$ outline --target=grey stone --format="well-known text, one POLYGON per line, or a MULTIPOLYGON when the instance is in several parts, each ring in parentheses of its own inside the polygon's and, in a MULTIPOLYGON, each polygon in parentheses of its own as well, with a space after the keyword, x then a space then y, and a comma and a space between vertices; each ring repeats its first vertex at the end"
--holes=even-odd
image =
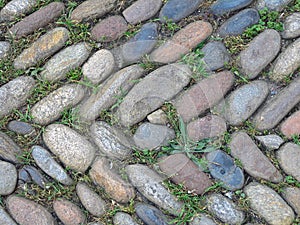
POLYGON ((300 161, 300 146, 296 144, 292 143, 285 143, 277 152, 277 158, 281 167, 285 172, 286 173, 293 176, 294 177, 299 181, 300 181, 300 175, 299 166, 298 168, 300 161))
POLYGON ((4 161, 0 161, 0 195, 7 195, 11 194, 14 190, 16 186, 17 182, 17 171, 14 165, 10 163, 4 161))
POLYGON ((22 154, 22 150, 20 148, 9 136, 4 133, 0 131, 0 144, 1 148, 0 153, 0 159, 3 160, 15 163, 18 163, 17 155, 18 156, 22 154))
POLYGON ((231 155, 234 157, 239 159, 243 165, 243 167, 248 174, 256 178, 261 179, 261 178, 272 182, 277 183, 282 182, 283 178, 280 172, 271 162, 264 154, 256 145, 252 139, 244 132, 237 132, 232 135, 232 139, 229 146, 231 150, 231 155))
POLYGON ((138 225, 129 214, 122 212, 117 212, 113 218, 113 221, 114 225, 138 225))
POLYGON ((14 110, 17 109, 26 103, 26 101, 30 96, 35 84, 35 80, 31 77, 27 76, 21 76, 12 80, 4 85, 0 87, 0 118, 1 118, 9 114, 14 110))
POLYGON ((244 212, 238 209, 238 208, 235 203, 232 202, 232 201, 220 194, 213 194, 207 197, 207 209, 215 216, 223 222, 225 223, 232 224, 242 224, 245 218, 244 212))
POLYGON ((66 126, 61 124, 52 124, 47 126, 43 134, 43 138, 45 143, 52 153, 54 153, 64 164, 72 169, 82 172, 86 171, 94 159, 94 157, 96 150, 92 144, 87 140, 87 138, 77 133, 77 132, 66 126))
POLYGON ((66 74, 71 70, 76 68, 80 66, 85 62, 88 57, 90 53, 90 48, 87 44, 87 43, 82 42, 68 47, 64 49, 55 55, 45 64, 44 69, 41 73, 40 76, 41 74, 42 79, 53 82, 66 78, 66 74))
POLYGON ((28 135, 30 136, 35 134, 35 128, 30 124, 29 123, 15 120, 8 122, 7 128, 9 129, 9 130, 14 132, 18 134, 24 135, 28 135))
POLYGON ((296 104, 300 102, 300 76, 291 82, 293 83, 286 87, 269 101, 260 109, 258 111, 255 115, 253 119, 253 123, 255 127, 259 130, 271 129, 275 127, 290 111, 296 104))
POLYGON ((230 56, 225 46, 222 42, 216 41, 212 41, 205 45, 202 49, 202 51, 204 54, 203 60, 206 66, 211 70, 217 70, 221 68, 227 63, 230 61, 230 56))
POLYGON ((190 223, 189 221, 189 225, 217 225, 213 220, 212 218, 211 218, 207 215, 203 213, 199 215, 198 215, 195 217, 193 219, 190 223))
POLYGON ((46 125, 52 122, 61 117, 62 112, 65 110, 75 106, 79 102, 83 99, 84 95, 84 90, 82 86, 78 84, 68 84, 54 91, 44 98, 38 102, 32 107, 31 113, 34 122, 42 125, 46 125))
POLYGON ((115 65, 114 57, 110 51, 105 49, 101 49, 91 56, 88 60, 83 66, 82 68, 83 76, 87 78, 89 80, 94 84, 98 84, 102 82, 104 80, 113 72, 115 65))
POLYGON ((93 139, 94 143, 98 146, 99 150, 107 156, 111 158, 116 159, 123 160, 130 156, 132 144, 132 140, 128 137, 120 130, 114 127, 113 127, 102 121, 97 121, 91 126, 90 130, 90 134, 93 139))
POLYGON ((239 63, 241 67, 242 71, 248 78, 252 79, 258 76, 261 71, 276 57, 281 47, 281 41, 280 34, 275 30, 271 29, 267 29, 256 37, 250 42, 249 47, 242 51, 239 56, 239 63))
POLYGON ((147 225, 166 225, 171 224, 168 220, 167 218, 160 210, 153 206, 146 204, 139 203, 135 205, 135 209, 136 213, 141 220, 147 225))
POLYGON ((69 37, 69 31, 65 28, 61 27, 57 27, 52 30, 48 31, 47 33, 42 36, 30 46, 26 49, 15 59, 13 64, 16 70, 17 69, 26 69, 32 66, 33 66, 41 60, 51 56, 60 49, 64 46, 69 37))
POLYGON ((299 37, 300 35, 300 13, 298 12, 296 12, 287 17, 284 22, 284 30, 282 33, 282 37, 286 39, 295 38, 299 37))
POLYGON ((294 219, 294 212, 280 196, 272 189, 268 187, 255 182, 252 182, 243 189, 250 203, 250 207, 260 216, 266 220, 270 225, 290 225, 294 219))
POLYGON ((92 190, 84 183, 78 183, 76 186, 76 192, 82 204, 89 212, 90 213, 95 216, 100 217, 106 212, 106 204, 104 200, 96 193, 92 190))
POLYGON ((162 177, 145 165, 137 164, 133 164, 135 165, 130 165, 126 166, 126 172, 133 186, 137 188, 138 191, 150 201, 165 210, 174 215, 179 215, 183 205, 174 196, 170 194, 168 190, 162 185, 163 179, 162 177))
POLYGON ((140 121, 146 117, 149 113, 155 110, 161 106, 164 102, 169 100, 173 98, 179 91, 189 83, 191 72, 187 65, 177 64, 171 64, 169 65, 163 66, 149 74, 141 81, 133 87, 131 91, 127 94, 120 106, 117 112, 121 124, 125 126, 130 126, 140 121))
POLYGON ((283 10, 284 7, 289 4, 292 0, 258 0, 256 4, 256 6, 258 10, 262 10, 262 9, 266 8, 271 11, 279 11, 283 10))
POLYGON ((46 188, 46 184, 50 182, 40 173, 38 169, 33 166, 27 165, 26 164, 23 168, 28 174, 30 176, 30 180, 32 181, 40 187, 44 189, 46 188))
POLYGON ((39 146, 33 146, 32 149, 32 156, 34 159, 36 164, 47 174, 54 179, 66 185, 72 185, 73 181, 60 165, 55 161, 49 152, 45 149, 39 146))
POLYGON ((8 54, 11 48, 11 46, 9 42, 5 41, 0 41, 0 59, 1 59, 5 58, 8 54))
POLYGON ((37 3, 39 1, 35 0, 13 0, 9 2, 1 9, 0 14, 0 20, 3 21, 12 21, 17 17, 19 17, 32 11, 34 7, 37 3))
POLYGON ((300 53, 299 55, 300 49, 300 38, 298 38, 292 43, 282 52, 280 54, 274 63, 274 67, 271 71, 270 78, 275 81, 279 82, 283 81, 286 77, 293 73, 300 65, 300 53))
POLYGON ((256 139, 260 142, 269 150, 275 150, 279 148, 284 142, 284 141, 280 136, 271 134, 272 135, 259 136, 255 136, 256 139))
POLYGON ((252 3, 253 0, 217 0, 211 7, 211 11, 214 15, 221 16, 225 14, 245 7, 252 3))
POLYGON ((163 125, 157 125, 149 123, 142 123, 138 128, 135 133, 133 137, 133 139, 136 145, 137 146, 142 149, 156 149, 162 146, 167 145, 169 141, 175 138, 175 134, 174 130, 163 125))
POLYGON ((7 212, 1 207, 0 208, 0 224, 7 225, 17 225, 7 212))
POLYGON ((143 75, 144 71, 139 65, 132 65, 121 70, 110 76, 111 77, 99 86, 99 91, 95 93, 92 93, 90 97, 79 106, 79 116, 82 121, 90 122, 96 119, 101 111, 109 108, 115 104, 119 98, 123 97, 124 93, 126 93, 135 85, 134 81, 139 78, 143 75))
POLYGON ((154 124, 165 125, 168 123, 168 119, 166 114, 163 110, 159 109, 155 111, 147 116, 147 120, 148 119, 150 123, 154 124))
POLYGON ((264 101, 269 94, 269 90, 268 85, 265 81, 258 80, 242 86, 238 88, 234 91, 223 101, 217 106, 218 110, 231 125, 240 125, 250 117, 264 101))
POLYGON ((287 187, 283 189, 282 193, 281 193, 283 197, 292 208, 293 208, 297 215, 300 215, 300 189, 296 187, 287 187))

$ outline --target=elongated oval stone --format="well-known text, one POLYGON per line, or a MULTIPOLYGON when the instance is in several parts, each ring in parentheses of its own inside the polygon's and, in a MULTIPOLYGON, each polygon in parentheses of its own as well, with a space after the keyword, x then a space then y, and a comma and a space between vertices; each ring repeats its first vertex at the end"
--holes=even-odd
POLYGON ((287 17, 284 22, 284 30, 282 33, 282 37, 287 39, 292 38, 296 38, 300 36, 300 13, 298 12, 296 12, 287 17))
POLYGON ((14 64, 13 64, 16 69, 26 69, 31 66, 34 66, 37 62, 46 58, 52 55, 64 46, 69 37, 69 32, 66 28, 60 27, 58 27, 48 32, 33 43, 30 47, 26 49, 14 60, 14 64))
POLYGON ((64 164, 72 169, 82 172, 86 171, 86 170, 90 165, 93 161, 96 150, 92 144, 87 140, 87 138, 77 133, 77 132, 66 126, 61 124, 52 124, 47 126, 43 134, 43 138, 46 145, 64 164))
POLYGON ((41 73, 40 76, 41 74, 42 79, 53 82, 66 78, 66 76, 67 72, 80 66, 84 63, 89 56, 90 52, 90 48, 87 44, 87 43, 82 42, 68 47, 64 49, 55 55, 45 64, 44 69, 41 73))
POLYGON ((1 9, 0 14, 0 21, 11 21, 15 19, 17 17, 19 17, 28 13, 33 10, 34 6, 36 5, 38 1, 36 0, 13 0, 9 2, 1 9))
POLYGON ((179 64, 171 64, 169 65, 163 66, 149 74, 141 81, 133 87, 131 91, 127 94, 120 106, 117 112, 117 114, 120 119, 120 123, 126 126, 130 126, 140 121, 146 117, 150 113, 161 106, 164 102, 171 99, 184 87, 189 83, 191 72, 187 65, 179 64))
POLYGON ((17 78, 16 78, 11 81, 0 87, 0 118, 4 117, 12 112, 12 110, 17 109, 26 103, 26 101, 30 96, 35 84, 35 80, 31 77, 27 76, 21 76, 17 78))
POLYGON ((227 13, 243 8, 247 6, 252 3, 253 0, 218 0, 211 6, 211 10, 214 15, 221 16, 227 13))
POLYGON ((78 84, 68 84, 54 91, 44 98, 37 103, 32 107, 31 114, 33 117, 33 122, 44 125, 48 124, 54 121, 60 117, 63 111, 70 108, 74 106, 81 101, 84 96, 84 90, 82 86, 78 84))
POLYGON ((1 145, 0 150, 0 159, 3 160, 1 159, 14 163, 18 163, 18 161, 17 156, 21 155, 22 151, 18 145, 7 135, 4 133, 0 131, 0 141, 1 145))

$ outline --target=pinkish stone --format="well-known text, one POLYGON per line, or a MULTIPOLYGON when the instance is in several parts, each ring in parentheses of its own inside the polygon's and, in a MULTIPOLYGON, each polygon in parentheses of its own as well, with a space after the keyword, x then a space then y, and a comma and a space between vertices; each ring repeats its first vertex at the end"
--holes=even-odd
POLYGON ((281 125, 280 130, 283 134, 289 138, 290 138, 294 135, 299 135, 300 133, 300 111, 298 111, 294 113, 284 121, 281 125))

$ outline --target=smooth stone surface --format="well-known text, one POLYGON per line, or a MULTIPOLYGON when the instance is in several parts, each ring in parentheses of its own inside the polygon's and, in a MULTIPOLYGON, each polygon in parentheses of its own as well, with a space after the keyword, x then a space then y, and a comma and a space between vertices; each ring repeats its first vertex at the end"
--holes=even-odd
POLYGON ((7 212, 1 207, 0 208, 0 224, 7 225, 18 225, 15 222, 7 212))
POLYGON ((223 23, 220 27, 218 31, 220 36, 222 37, 239 35, 243 33, 247 28, 253 25, 258 23, 260 18, 258 11, 254 9, 248 8, 250 9, 245 9, 243 10, 231 17, 223 23))
POLYGON ((11 194, 14 190, 16 186, 17 180, 17 171, 14 165, 10 163, 4 161, 0 161, 0 195, 7 195, 11 194))
POLYGON ((83 20, 99 18, 109 12, 115 6, 116 0, 100 0, 102 1, 96 0, 89 0, 85 1, 79 5, 72 11, 70 19, 73 20, 77 22, 81 22, 83 20))
POLYGON ((300 49, 300 38, 298 38, 292 43, 284 50, 280 54, 274 63, 274 67, 271 71, 270 78, 275 81, 278 82, 282 81, 288 76, 294 72, 300 65, 300 53, 299 55, 300 49))
POLYGON ((69 32, 66 28, 60 27, 56 28, 53 28, 55 29, 49 31, 44 35, 42 36, 36 41, 28 48, 23 51, 14 61, 14 65, 15 69, 26 69, 30 67, 35 65, 39 61, 51 56, 52 55, 64 46, 69 37, 69 32))
POLYGON ((101 111, 109 108, 114 105, 117 101, 119 97, 121 97, 131 89, 135 85, 134 81, 140 78, 144 74, 144 69, 138 65, 133 65, 125 68, 121 70, 110 76, 111 77, 99 86, 99 91, 96 93, 92 93, 90 97, 84 102, 79 106, 79 116, 82 121, 90 122, 96 119, 101 111))
POLYGON ((5 58, 8 54, 11 48, 11 46, 9 42, 5 41, 0 41, 0 59, 1 59, 5 58))
POLYGON ((63 111, 75 106, 79 102, 83 99, 84 95, 84 90, 82 86, 78 84, 68 84, 59 88, 52 92, 34 105, 31 110, 31 114, 33 117, 33 121, 38 124, 46 125, 60 118, 63 111))
POLYGON ((282 37, 286 39, 295 38, 299 37, 300 35, 300 14, 299 12, 295 12, 286 18, 283 25, 284 29, 284 30, 282 33, 282 37))
POLYGON ((53 208, 56 214, 63 223, 65 225, 79 225, 84 224, 86 223, 86 219, 84 214, 78 206, 71 202, 65 199, 58 199, 60 200, 55 200, 53 203, 53 208))
POLYGON ((100 217, 106 212, 106 204, 104 200, 95 192, 88 187, 85 183, 78 183, 76 186, 76 192, 82 204, 89 212, 90 213, 95 216, 100 217))
POLYGON ((280 131, 286 136, 289 138, 292 138, 293 135, 299 135, 300 133, 300 111, 297 111, 290 116, 282 123, 280 127, 280 131))
POLYGON ((191 72, 187 65, 177 64, 172 64, 161 67, 149 74, 133 87, 129 93, 126 96, 118 109, 117 114, 120 120, 120 123, 125 126, 130 126, 144 119, 147 115, 161 106, 164 102, 169 100, 173 98, 179 91, 189 83, 191 72))
POLYGON ((225 14, 245 7, 252 3, 253 0, 217 0, 211 7, 211 11, 214 15, 221 16, 225 14))
POLYGON ((50 153, 45 149, 39 146, 33 146, 32 149, 32 156, 35 161, 36 164, 47 174, 54 179, 65 185, 72 185, 73 181, 60 165, 55 161, 50 153))
POLYGON ((89 173, 90 176, 92 180, 100 186, 104 188, 105 191, 110 197, 118 202, 122 203, 126 203, 128 202, 135 197, 135 193, 134 189, 131 184, 126 181, 124 181, 121 177, 116 171, 115 164, 114 166, 113 162, 103 157, 99 158, 96 158, 89 173))
POLYGON ((152 51, 155 46, 157 42, 158 37, 157 26, 159 26, 155 23, 147 23, 142 26, 140 30, 136 35, 123 45, 118 48, 114 48, 113 52, 117 66, 121 68, 127 65, 137 62, 144 56, 152 51))
POLYGON ((193 192, 200 195, 200 194, 204 193, 207 188, 212 185, 212 182, 206 174, 200 170, 200 168, 184 154, 180 153, 181 154, 174 154, 167 157, 164 157, 160 159, 158 164, 161 171, 166 175, 171 178, 172 181, 177 184, 183 184, 189 192, 193 192))
POLYGON ((34 7, 37 3, 39 1, 35 0, 13 0, 11 1, 10 1, 1 9, 0 14, 0 21, 12 21, 17 17, 21 17, 19 16, 24 15, 32 11, 34 7))
POLYGON ((34 134, 35 132, 35 128, 30 124, 29 123, 15 120, 11 121, 10 121, 7 126, 7 129, 21 135, 27 135, 34 134))
MULTIPOLYGON (((168 40, 160 46, 153 51, 150 55, 150 60, 158 63, 162 63, 166 64, 169 63, 174 62, 179 59, 184 55, 194 48, 200 43, 206 39, 211 35, 213 29, 211 24, 207 22, 201 21, 197 21, 189 24, 176 33, 168 40)), ((181 1, 179 1, 184 3, 189 1, 181 1)), ((178 2, 178 0, 175 1, 178 2)), ((171 2, 173 1, 168 1, 171 2)))
POLYGON ((149 123, 142 123, 137 129, 133 137, 133 139, 136 145, 137 146, 142 149, 147 149, 151 150, 152 149, 156 149, 162 146, 167 145, 169 141, 175 138, 175 134, 174 130, 166 126, 162 125, 157 125, 149 123))
POLYGON ((239 210, 235 204, 232 201, 220 194, 213 194, 207 197, 207 209, 215 216, 223 222, 229 224, 242 224, 245 218, 243 211, 239 210))
POLYGON ((208 109, 211 108, 221 100, 223 99, 225 94, 230 90, 234 82, 234 75, 229 71, 223 71, 204 79, 200 81, 194 85, 189 89, 183 92, 180 96, 175 99, 174 105, 178 113, 182 118, 186 122, 187 122, 194 118, 203 113, 208 109))
POLYGON ((9 114, 14 110, 19 108, 26 103, 26 101, 30 96, 35 84, 35 80, 31 77, 27 76, 20 76, 5 84, 0 87, 0 118, 1 118, 9 114))
POLYGON ((128 28, 127 24, 124 18, 121 16, 115 15, 117 16, 111 16, 99 21, 92 29, 91 32, 91 38, 96 41, 103 42, 110 42, 116 40, 121 37, 128 28))
POLYGON ((42 225, 56 225, 56 222, 50 213, 42 206, 38 204, 33 201, 20 197, 14 195, 10 195, 6 200, 6 205, 10 214, 18 224, 27 225, 37 224, 42 225))
POLYGON ((179 215, 183 205, 172 195, 169 192, 162 184, 163 178, 158 174, 145 165, 139 164, 135 164, 126 166, 126 172, 133 186, 144 196, 150 201, 165 210, 174 215, 179 215))
POLYGON ((223 67, 224 67, 224 65, 230 61, 230 56, 225 46, 222 42, 218 41, 214 41, 207 43, 201 50, 204 54, 203 60, 206 66, 211 70, 217 70, 223 67))
POLYGON ((159 17, 162 22, 166 22, 170 20, 173 22, 177 22, 193 13, 199 6, 203 1, 204 0, 187 0, 183 1, 179 0, 169 0, 163 7, 160 12, 159 17))
POLYGON ((12 34, 14 38, 18 39, 32 33, 40 28, 41 28, 55 21, 55 19, 59 17, 63 12, 65 8, 64 4, 61 2, 53 2, 35 12, 24 18, 19 22, 15 24, 9 29, 9 33, 11 33, 12 34))
POLYGON ((130 156, 132 144, 132 139, 125 135, 121 130, 116 128, 109 125, 103 121, 97 121, 91 126, 90 131, 90 135, 97 146, 101 152, 110 158, 116 159, 123 160, 130 156))
POLYGON ((43 134, 43 139, 45 143, 52 153, 54 153, 64 164, 72 169, 82 172, 86 171, 92 162, 93 161, 96 150, 92 144, 87 140, 87 138, 77 133, 77 132, 66 126, 61 124, 52 124, 47 126, 43 134))
POLYGON ((240 125, 250 117, 265 100, 269 93, 268 83, 260 80, 256 80, 242 86, 238 88, 232 92, 217 106, 218 110, 227 121, 230 125, 240 125))
POLYGON ((40 187, 44 189, 46 188, 46 184, 50 182, 41 174, 41 173, 38 169, 33 166, 27 165, 22 168, 27 172, 30 177, 30 181, 31 180, 40 187))
POLYGON ((190 223, 189 221, 189 225, 217 225, 210 217, 205 214, 201 213, 203 214, 201 214, 194 218, 193 219, 190 223))
POLYGON ((17 155, 18 156, 22 154, 22 150, 20 148, 9 136, 4 133, 0 131, 0 142, 1 146, 0 157, 1 160, 10 161, 8 162, 18 163, 17 155))
POLYGON ((166 225, 170 224, 167 218, 160 210, 153 206, 146 204, 139 203, 135 205, 135 210, 138 217, 147 225, 166 225))
POLYGON ((253 121, 254 126, 259 130, 273 129, 290 111, 296 104, 300 102, 300 76, 299 78, 294 79, 290 85, 286 87, 279 93, 266 103, 262 108, 258 110, 257 114, 254 116, 253 121))
POLYGON ((256 145, 252 139, 244 132, 237 132, 232 135, 232 139, 229 146, 231 150, 231 155, 236 158, 238 158, 241 162, 245 171, 250 175, 256 178, 261 179, 261 178, 272 182, 277 183, 282 182, 283 178, 280 172, 271 162, 264 154, 256 145))
POLYGON ((300 146, 296 144, 289 142, 282 146, 277 153, 277 158, 279 162, 280 166, 287 174, 292 176, 298 180, 299 182, 300 180, 300 173, 299 169, 300 157, 300 146))
POLYGON ((155 111, 147 116, 147 120, 148 119, 150 123, 154 124, 165 125, 168 123, 168 119, 166 114, 163 110, 159 109, 155 111))
POLYGON ((287 202, 294 210, 296 213, 296 214, 300 215, 300 189, 296 187, 287 187, 283 189, 282 193, 281 193, 283 197, 287 202))
POLYGON ((239 63, 243 73, 249 78, 252 79, 258 76, 261 71, 270 63, 271 63, 278 53, 281 47, 281 41, 280 34, 276 30, 268 29, 261 33, 257 36, 250 42, 249 47, 242 51, 239 56, 239 63))
POLYGON ((250 207, 260 216, 264 218, 270 225, 290 225, 294 218, 294 212, 280 196, 272 189, 268 187, 255 182, 252 182, 243 189, 250 203, 250 207))
POLYGON ((114 57, 110 51, 105 49, 101 49, 92 55, 84 65, 83 64, 82 71, 84 77, 85 77, 94 84, 98 84, 105 80, 109 75, 113 72, 115 65, 114 57))
POLYGON ((208 168, 212 177, 221 181, 223 186, 229 190, 235 190, 240 189, 243 187, 244 183, 244 175, 242 169, 235 165, 234 161, 229 155, 224 152, 220 150, 216 150, 212 152, 211 152, 206 155, 206 158, 208 162, 208 168))
POLYGON ((207 138, 219 137, 227 131, 227 128, 225 120, 221 117, 214 115, 207 115, 207 116, 194 120, 187 125, 187 133, 189 138, 194 141, 198 141, 207 138))
POLYGON ((285 6, 289 4, 292 0, 258 0, 256 4, 258 10, 262 10, 262 9, 266 8, 271 11, 281 11, 285 6))
POLYGON ((55 55, 45 64, 44 69, 41 73, 40 76, 41 74, 42 79, 53 82, 64 79, 66 78, 66 74, 71 70, 76 68, 82 65, 86 60, 89 56, 90 52, 90 48, 87 43, 82 42, 68 47, 64 49, 55 55))
POLYGON ((264 136, 255 136, 256 139, 260 142, 269 150, 275 150, 279 148, 284 142, 284 141, 280 136, 276 135, 266 135, 264 136))
POLYGON ((113 218, 113 224, 116 225, 138 225, 129 214, 122 212, 117 212, 113 218))
POLYGON ((122 14, 129 23, 134 25, 149 19, 151 18, 158 12, 162 5, 162 0, 139 0, 135 2, 130 6, 124 10, 122 14))

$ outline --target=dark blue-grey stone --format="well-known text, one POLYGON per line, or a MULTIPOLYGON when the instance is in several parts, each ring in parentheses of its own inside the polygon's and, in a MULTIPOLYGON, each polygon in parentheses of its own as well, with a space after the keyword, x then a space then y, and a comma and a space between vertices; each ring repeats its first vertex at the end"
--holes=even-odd
POLYGON ((260 17, 258 11, 254 9, 246 9, 241 11, 237 14, 233 16, 223 23, 221 27, 219 29, 219 33, 221 37, 229 36, 234 35, 239 35, 243 33, 246 29, 247 28, 259 22, 260 17))
POLYGON ((212 152, 208 153, 206 157, 208 161, 208 167, 211 175, 216 179, 220 180, 223 184, 224 187, 230 190, 235 190, 240 189, 243 187, 244 181, 244 176, 243 172, 240 168, 236 166, 233 159, 228 155, 224 152, 220 150, 217 150, 212 152))
POLYGON ((30 176, 33 182, 35 183, 42 188, 45 188, 45 184, 48 183, 48 180, 45 178, 43 176, 35 167, 26 165, 26 166, 23 167, 28 173, 30 176))
POLYGON ((34 128, 31 124, 25 122, 19 121, 13 120, 15 121, 10 121, 7 126, 7 127, 9 130, 14 132, 18 134, 25 135, 34 133, 35 129, 34 128))
POLYGON ((214 3, 211 7, 211 12, 215 15, 220 16, 233 11, 243 8, 247 6, 252 3, 253 0, 218 0, 218 1, 214 3))
POLYGON ((171 20, 174 22, 176 22, 188 16, 194 12, 199 6, 203 1, 204 0, 169 0, 163 7, 160 12, 159 17, 162 22, 166 22, 166 20, 171 20))
POLYGON ((140 203, 135 206, 136 213, 141 220, 147 225, 170 225, 166 217, 160 210, 153 206, 146 204, 145 204, 140 203))

